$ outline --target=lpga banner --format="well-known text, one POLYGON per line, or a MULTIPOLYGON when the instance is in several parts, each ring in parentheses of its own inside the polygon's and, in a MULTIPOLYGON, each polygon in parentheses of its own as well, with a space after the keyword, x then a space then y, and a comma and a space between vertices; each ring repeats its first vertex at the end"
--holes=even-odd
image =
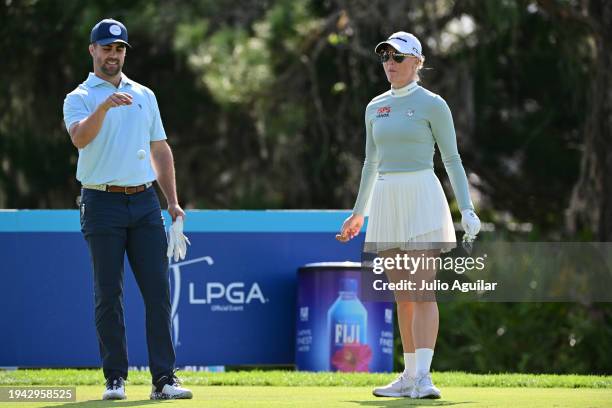
MULTIPOLYGON (((312 262, 359 261, 363 237, 346 244, 339 244, 333 237, 348 212, 342 211, 188 211, 185 231, 191 242, 186 259, 170 265, 173 335, 179 365, 295 364, 297 269, 312 262)), ((78 210, 25 211, 0 211, 1 295, 2 325, 0 341, 0 366, 39 367, 75 367, 98 366, 100 362, 94 324, 92 271, 86 244, 80 231, 78 210)), ((144 305, 126 258, 125 271, 124 302, 130 366, 148 365, 145 334, 144 305)))

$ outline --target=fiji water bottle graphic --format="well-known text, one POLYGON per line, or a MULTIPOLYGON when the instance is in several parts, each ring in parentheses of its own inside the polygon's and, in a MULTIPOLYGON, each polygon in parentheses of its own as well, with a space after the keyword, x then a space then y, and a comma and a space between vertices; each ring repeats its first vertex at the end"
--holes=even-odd
POLYGON ((358 283, 356 279, 350 278, 340 278, 339 296, 327 312, 327 324, 330 342, 330 371, 358 371, 367 372, 369 363, 372 357, 371 349, 368 345, 366 337, 367 329, 367 311, 357 296, 358 283))

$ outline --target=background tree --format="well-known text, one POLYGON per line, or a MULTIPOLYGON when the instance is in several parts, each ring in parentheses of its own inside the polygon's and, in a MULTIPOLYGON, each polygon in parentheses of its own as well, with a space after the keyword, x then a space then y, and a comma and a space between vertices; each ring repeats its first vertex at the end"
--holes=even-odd
MULTIPOLYGON (((208 0, 125 3, 113 0, 99 2, 68 0, 58 7, 55 1, 4 2, 0 7, 2 49, 10 50, 0 72, 3 87, 0 92, 0 207, 49 208, 72 207, 79 186, 74 177, 77 154, 61 124, 62 97, 84 79, 91 66, 87 48, 90 27, 103 16, 113 16, 127 21, 134 48, 129 51, 124 72, 156 90, 170 143, 177 153, 178 181, 182 199, 191 208, 351 208, 360 176, 364 142, 363 111, 369 100, 389 88, 372 48, 381 39, 402 28, 422 37, 427 58, 422 84, 445 97, 453 110, 463 160, 486 218, 503 225, 509 218, 532 223, 536 230, 553 237, 565 233, 564 216, 578 174, 582 133, 588 112, 595 112, 586 102, 597 65, 589 42, 592 34, 581 24, 564 24, 549 9, 560 12, 569 7, 565 2, 549 2, 547 8, 535 2, 422 1, 404 2, 367 1, 244 1, 232 2, 208 0)), ((444 173, 437 157, 436 168, 444 173)))

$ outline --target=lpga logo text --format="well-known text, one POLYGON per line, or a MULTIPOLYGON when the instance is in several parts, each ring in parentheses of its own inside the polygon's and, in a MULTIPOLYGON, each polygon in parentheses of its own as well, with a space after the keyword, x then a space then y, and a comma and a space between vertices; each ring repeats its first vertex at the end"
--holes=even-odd
MULTIPOLYGON (((244 310, 244 306, 254 302, 263 304, 269 302, 264 296, 259 284, 257 282, 247 285, 243 282, 231 282, 227 283, 211 281, 207 281, 203 283, 188 282, 189 300, 189 305, 209 305, 212 312, 239 312, 244 310)), ((180 345, 179 338, 179 318, 178 307, 180 303, 181 289, 182 284, 181 279, 181 269, 189 265, 204 263, 207 268, 214 264, 212 257, 207 256, 198 258, 169 265, 172 272, 172 295, 171 316, 173 327, 174 340, 175 344, 180 345)))

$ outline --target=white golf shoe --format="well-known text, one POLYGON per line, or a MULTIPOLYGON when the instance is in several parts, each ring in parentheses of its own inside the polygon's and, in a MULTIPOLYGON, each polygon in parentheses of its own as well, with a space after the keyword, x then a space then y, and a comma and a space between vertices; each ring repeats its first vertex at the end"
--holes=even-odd
POLYGON ((182 387, 180 381, 174 372, 170 375, 162 377, 153 384, 150 399, 153 400, 180 399, 191 399, 193 396, 191 390, 182 387))
POLYGON ((125 386, 123 377, 109 377, 106 382, 106 389, 103 394, 102 399, 105 400, 121 400, 126 399, 125 386))
POLYGON ((437 399, 441 398, 441 393, 439 389, 435 387, 431 379, 431 375, 428 373, 416 376, 414 387, 412 391, 411 398, 428 399, 437 399))
POLYGON ((410 397, 414 387, 415 379, 409 376, 407 372, 402 372, 395 380, 385 386, 375 388, 373 391, 373 396, 384 397, 410 397))

